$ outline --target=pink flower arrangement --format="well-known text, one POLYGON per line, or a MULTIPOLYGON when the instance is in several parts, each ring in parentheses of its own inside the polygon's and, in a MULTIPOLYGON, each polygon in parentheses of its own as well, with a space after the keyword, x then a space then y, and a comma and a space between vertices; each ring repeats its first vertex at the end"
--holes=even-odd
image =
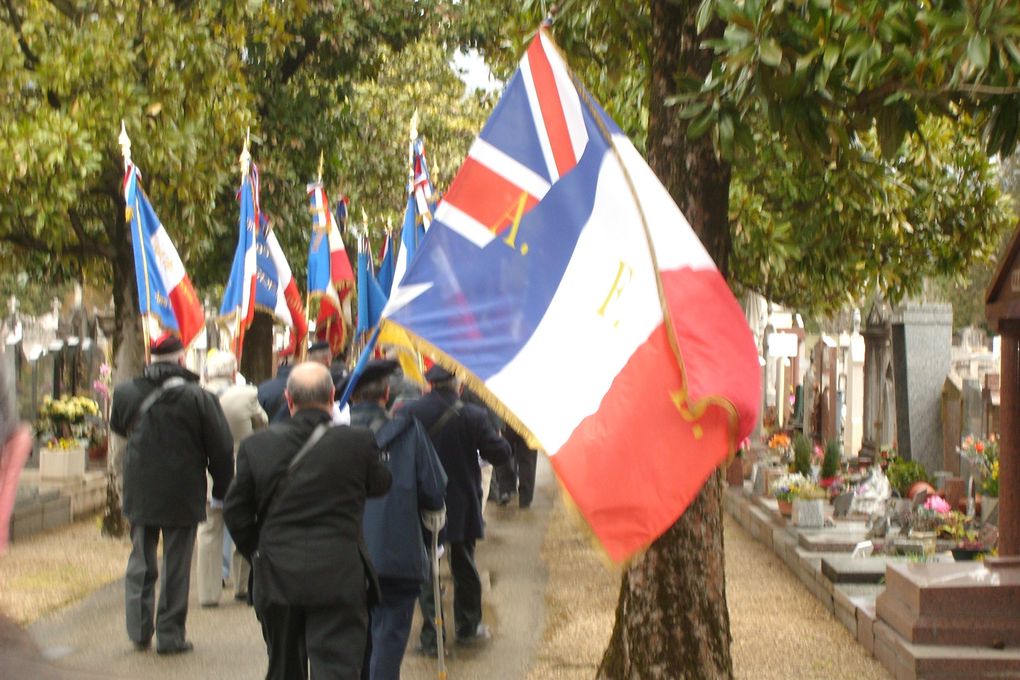
POLYGON ((924 508, 935 512, 939 514, 947 514, 951 512, 951 508, 948 502, 944 499, 938 496, 933 495, 927 497, 924 504, 924 508))

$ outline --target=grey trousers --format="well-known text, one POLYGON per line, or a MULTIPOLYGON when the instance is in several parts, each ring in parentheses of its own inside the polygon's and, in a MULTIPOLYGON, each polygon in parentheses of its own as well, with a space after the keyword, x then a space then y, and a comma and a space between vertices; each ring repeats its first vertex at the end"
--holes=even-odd
POLYGON ((195 545, 196 527, 166 527, 131 525, 132 549, 128 561, 125 580, 126 625, 129 638, 136 643, 147 644, 155 632, 157 639, 157 649, 172 649, 182 646, 186 640, 185 623, 187 617, 191 563, 195 545), (160 571, 157 561, 157 548, 161 532, 164 544, 158 610, 154 610, 155 596, 155 584, 160 571))

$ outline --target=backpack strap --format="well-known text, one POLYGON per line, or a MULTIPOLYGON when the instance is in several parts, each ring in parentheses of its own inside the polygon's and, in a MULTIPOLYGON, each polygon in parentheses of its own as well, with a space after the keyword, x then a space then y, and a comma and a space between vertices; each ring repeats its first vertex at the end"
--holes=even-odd
POLYGON ((127 430, 127 436, 130 437, 134 430, 140 422, 143 417, 151 408, 163 393, 167 390, 186 383, 184 379, 178 376, 172 376, 159 385, 150 392, 142 402, 136 412, 127 430))
POLYGON ((308 453, 318 442, 330 427, 330 424, 322 423, 315 428, 309 437, 291 460, 286 470, 275 478, 269 491, 259 509, 257 517, 260 530, 271 512, 275 507, 277 501, 286 489, 286 484, 295 470, 297 469, 308 453))
POLYGON ((459 398, 454 403, 447 408, 438 420, 434 422, 432 426, 428 430, 428 435, 430 439, 437 435, 452 418, 459 415, 463 408, 464 404, 459 398))

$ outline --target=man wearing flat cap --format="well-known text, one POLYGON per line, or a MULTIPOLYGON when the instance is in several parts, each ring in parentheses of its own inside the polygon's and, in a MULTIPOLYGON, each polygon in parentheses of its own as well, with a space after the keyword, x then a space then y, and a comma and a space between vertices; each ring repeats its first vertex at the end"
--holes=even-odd
POLYGON ((114 391, 110 421, 111 430, 127 441, 123 461, 123 513, 129 523, 132 546, 125 577, 126 626, 129 637, 139 651, 148 649, 155 633, 158 654, 174 654, 191 651, 192 646, 185 636, 191 565, 197 525, 206 519, 207 491, 206 470, 212 478, 211 499, 222 502, 233 476, 233 439, 218 399, 199 385, 199 376, 183 367, 184 348, 178 336, 167 334, 156 340, 151 347, 151 360, 141 376, 118 386, 114 391), (163 539, 162 570, 157 562, 157 549, 161 534, 163 539), (157 575, 161 583, 158 610, 154 609, 157 575))
POLYGON ((397 361, 373 360, 368 362, 351 395, 351 425, 371 428, 393 478, 391 490, 384 496, 366 501, 363 522, 366 545, 380 582, 381 598, 371 612, 369 680, 399 680, 401 663, 410 633, 415 603, 424 583, 428 581, 429 569, 422 533, 422 514, 436 513, 437 524, 442 512, 447 478, 424 427, 415 419, 402 414, 392 418, 386 408, 390 395, 390 378, 398 368, 397 361))
MULTIPOLYGON (((475 542, 483 537, 483 523, 481 511, 481 477, 478 455, 497 467, 510 459, 510 447, 494 428, 484 410, 478 406, 461 402, 459 381, 449 371, 436 364, 425 374, 432 390, 416 402, 407 405, 402 412, 419 420, 427 431, 448 477, 446 493, 447 523, 446 528, 450 551, 450 563, 454 584, 454 614, 456 641, 461 644, 471 644, 486 640, 490 637, 489 629, 482 621, 481 583, 474 558, 475 542)), ((422 652, 431 653, 436 643, 436 632, 427 619, 423 624, 421 641, 422 652)))

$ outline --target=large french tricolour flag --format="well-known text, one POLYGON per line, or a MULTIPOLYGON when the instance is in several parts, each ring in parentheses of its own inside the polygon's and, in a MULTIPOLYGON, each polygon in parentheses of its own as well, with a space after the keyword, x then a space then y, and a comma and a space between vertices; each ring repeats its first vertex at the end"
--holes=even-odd
POLYGON ((140 173, 133 164, 128 163, 123 183, 125 195, 126 219, 130 226, 140 313, 150 338, 158 337, 167 331, 177 334, 185 346, 189 346, 205 325, 204 311, 175 247, 140 185, 140 173))
POLYGON ((422 350, 466 378, 512 425, 549 454, 556 473, 610 556, 619 562, 645 547, 676 521, 709 476, 751 430, 759 412, 760 382, 756 348, 743 314, 720 273, 665 188, 617 126, 575 82, 543 29, 532 43, 435 214, 429 233, 384 311, 384 323, 403 327, 422 350))

